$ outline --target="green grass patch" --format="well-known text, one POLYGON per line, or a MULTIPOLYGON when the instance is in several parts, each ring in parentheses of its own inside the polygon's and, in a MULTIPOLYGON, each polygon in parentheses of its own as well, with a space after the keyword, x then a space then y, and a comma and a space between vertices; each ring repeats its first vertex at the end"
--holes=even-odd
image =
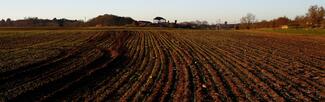
POLYGON ((260 29, 259 31, 271 32, 280 33, 290 34, 305 35, 325 35, 325 29, 260 29))

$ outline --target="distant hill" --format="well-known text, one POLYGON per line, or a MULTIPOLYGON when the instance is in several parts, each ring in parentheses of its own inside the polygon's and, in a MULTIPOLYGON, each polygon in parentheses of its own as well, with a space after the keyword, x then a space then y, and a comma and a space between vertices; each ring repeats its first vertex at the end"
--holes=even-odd
POLYGON ((99 16, 92 19, 87 22, 87 25, 90 26, 121 26, 125 25, 132 24, 137 21, 135 21, 135 20, 129 17, 122 17, 114 15, 109 14, 105 14, 103 15, 99 15, 99 16))

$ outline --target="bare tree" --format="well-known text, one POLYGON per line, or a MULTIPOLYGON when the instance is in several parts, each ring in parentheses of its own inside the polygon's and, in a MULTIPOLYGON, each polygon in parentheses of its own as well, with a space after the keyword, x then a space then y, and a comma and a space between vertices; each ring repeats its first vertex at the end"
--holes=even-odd
POLYGON ((324 28, 325 28, 325 20, 323 20, 321 24, 321 27, 324 28))
POLYGON ((306 15, 307 19, 307 23, 306 21, 307 25, 309 25, 311 27, 320 27, 321 24, 324 19, 325 15, 325 11, 323 7, 319 7, 316 5, 314 5, 310 7, 307 14, 306 15))
POLYGON ((242 17, 240 21, 241 21, 241 26, 247 29, 250 29, 256 21, 256 16, 254 14, 250 13, 249 12, 246 16, 242 17))
POLYGON ((288 17, 284 16, 285 17, 280 17, 274 20, 277 26, 280 27, 278 26, 288 25, 290 22, 291 21, 288 17))
POLYGON ((303 16, 296 16, 294 20, 294 24, 298 27, 307 27, 308 25, 307 26, 307 21, 306 17, 302 15, 303 16))

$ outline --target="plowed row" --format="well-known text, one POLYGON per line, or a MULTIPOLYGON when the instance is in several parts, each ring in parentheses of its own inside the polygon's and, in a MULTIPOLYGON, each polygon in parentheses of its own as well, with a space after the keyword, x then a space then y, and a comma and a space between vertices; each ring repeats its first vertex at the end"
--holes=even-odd
POLYGON ((0 72, 0 97, 6 101, 132 101, 229 101, 320 101, 324 99, 325 81, 325 37, 289 35, 255 34, 231 31, 200 31, 178 30, 152 30, 136 31, 121 30, 117 31, 97 31, 63 32, 54 33, 44 32, 37 34, 30 32, 22 36, 18 34, 2 34, 0 42, 1 55, 0 72))

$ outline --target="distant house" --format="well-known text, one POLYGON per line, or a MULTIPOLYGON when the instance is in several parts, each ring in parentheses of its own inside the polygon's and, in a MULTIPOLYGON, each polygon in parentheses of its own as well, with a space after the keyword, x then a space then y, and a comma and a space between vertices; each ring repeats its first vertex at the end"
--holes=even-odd
POLYGON ((138 22, 138 26, 150 26, 152 23, 149 21, 138 21, 137 24, 138 22))
POLYGON ((290 27, 287 25, 283 25, 282 24, 281 29, 288 29, 290 27))
POLYGON ((165 19, 162 17, 156 17, 153 19, 153 23, 157 23, 158 24, 162 23, 166 23, 166 19, 165 19))
POLYGON ((103 27, 103 25, 102 24, 98 24, 94 27, 100 28, 98 27, 103 27))

